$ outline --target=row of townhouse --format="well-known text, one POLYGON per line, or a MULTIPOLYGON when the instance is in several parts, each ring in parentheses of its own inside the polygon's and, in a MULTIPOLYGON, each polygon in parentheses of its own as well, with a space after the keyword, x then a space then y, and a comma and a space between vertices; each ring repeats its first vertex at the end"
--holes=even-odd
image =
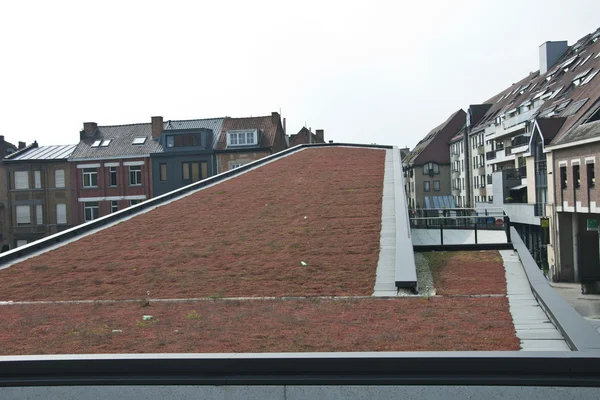
POLYGON ((600 258, 597 223, 600 218, 600 205, 596 208, 599 193, 595 185, 596 158, 600 149, 600 81, 597 75, 600 70, 600 29, 569 46, 566 41, 546 42, 539 47, 540 68, 483 103, 470 106, 465 112, 462 126, 451 126, 454 133, 451 137, 439 134, 428 141, 427 137, 418 144, 405 162, 406 175, 416 177, 408 182, 407 193, 414 208, 427 208, 425 194, 432 185, 424 177, 437 177, 435 186, 443 196, 450 195, 456 207, 474 208, 481 212, 497 208, 504 210, 539 263, 548 269, 550 278, 557 281, 572 281, 591 282, 600 281, 600 258), (448 156, 439 154, 444 145, 448 156))
POLYGON ((228 117, 190 120, 166 121, 161 117, 152 117, 149 123, 113 126, 100 126, 95 122, 84 123, 77 145, 40 146, 35 142, 28 146, 23 143, 3 158, 0 191, 2 198, 2 240, 3 250, 19 246, 130 206, 214 175, 240 166, 288 148, 292 144, 324 142, 324 131, 318 129, 315 134, 305 127, 296 135, 287 136, 280 115, 275 112, 268 116, 241 118, 228 117))

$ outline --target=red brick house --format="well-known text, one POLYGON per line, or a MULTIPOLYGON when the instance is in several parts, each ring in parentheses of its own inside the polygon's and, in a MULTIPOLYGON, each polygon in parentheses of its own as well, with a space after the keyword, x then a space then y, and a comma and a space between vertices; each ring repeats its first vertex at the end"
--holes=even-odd
POLYGON ((217 164, 218 172, 223 172, 240 166, 283 150, 288 147, 286 139, 285 133, 279 113, 274 112, 269 116, 243 118, 232 118, 228 117, 224 119, 220 136, 216 148, 217 164))
POLYGON ((98 126, 95 122, 84 123, 84 128, 80 133, 80 141, 69 160, 73 165, 71 169, 74 194, 73 198, 72 217, 76 224, 87 222, 145 200, 152 196, 152 179, 150 154, 161 149, 160 143, 153 139, 151 123, 114 126, 98 126))

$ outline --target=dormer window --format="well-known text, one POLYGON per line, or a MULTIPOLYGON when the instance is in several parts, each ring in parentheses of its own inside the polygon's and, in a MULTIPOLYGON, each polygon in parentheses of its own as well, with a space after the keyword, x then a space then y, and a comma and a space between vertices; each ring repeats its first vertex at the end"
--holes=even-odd
POLYGON ((256 129, 252 130, 239 130, 227 131, 227 147, 244 146, 249 146, 258 144, 258 139, 257 130, 256 129))
POLYGON ((170 135, 166 136, 166 142, 167 148, 180 147, 190 147, 194 146, 196 147, 202 145, 202 139, 200 133, 194 133, 192 134, 184 134, 170 135))

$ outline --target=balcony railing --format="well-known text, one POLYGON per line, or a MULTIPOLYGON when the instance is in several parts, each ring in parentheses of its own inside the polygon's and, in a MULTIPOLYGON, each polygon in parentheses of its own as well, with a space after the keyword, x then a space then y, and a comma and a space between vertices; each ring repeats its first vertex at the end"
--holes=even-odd
POLYGON ((520 170, 518 169, 512 168, 508 168, 510 169, 504 169, 503 172, 505 179, 515 179, 513 180, 521 179, 520 170))
POLYGON ((496 158, 496 152, 494 151, 489 151, 487 152, 486 153, 486 160, 492 160, 496 158))
POLYGON ((512 147, 506 147, 504 148, 505 154, 505 156, 508 156, 512 154, 512 147))
POLYGON ((520 135, 511 140, 512 146, 513 147, 517 147, 527 145, 529 142, 530 136, 520 135))
POLYGON ((545 217, 546 215, 546 203, 535 203, 534 208, 534 215, 540 217, 545 217))

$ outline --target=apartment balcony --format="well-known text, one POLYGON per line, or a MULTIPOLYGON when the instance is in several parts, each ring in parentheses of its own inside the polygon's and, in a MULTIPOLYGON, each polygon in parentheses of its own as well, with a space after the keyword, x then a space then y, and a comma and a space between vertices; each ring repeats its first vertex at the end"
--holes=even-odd
POLYGON ((511 143, 512 147, 518 147, 530 144, 529 143, 530 135, 519 135, 511 139, 511 143))
POLYGON ((505 147, 504 150, 505 156, 508 156, 512 154, 512 147, 505 147))
POLYGON ((487 152, 486 153, 486 160, 492 160, 496 158, 496 152, 494 151, 489 151, 487 152))
POLYGON ((502 138, 509 135, 513 135, 524 133, 526 128, 526 123, 521 123, 509 127, 505 129, 504 124, 497 125, 495 128, 495 132, 486 137, 486 140, 492 140, 502 138))
POLYGON ((531 119, 535 114, 538 111, 539 107, 538 107, 517 115, 511 118, 507 119, 503 122, 503 127, 506 131, 507 130, 531 119))
POLYGON ((513 160, 514 162, 515 156, 512 152, 512 147, 506 147, 508 148, 497 149, 495 157, 490 159, 488 157, 489 164, 493 164, 500 163, 513 160))
POLYGON ((505 212, 512 222, 533 225, 540 225, 540 217, 539 212, 541 208, 545 211, 545 204, 539 203, 535 204, 523 203, 504 203, 503 206, 505 212))

